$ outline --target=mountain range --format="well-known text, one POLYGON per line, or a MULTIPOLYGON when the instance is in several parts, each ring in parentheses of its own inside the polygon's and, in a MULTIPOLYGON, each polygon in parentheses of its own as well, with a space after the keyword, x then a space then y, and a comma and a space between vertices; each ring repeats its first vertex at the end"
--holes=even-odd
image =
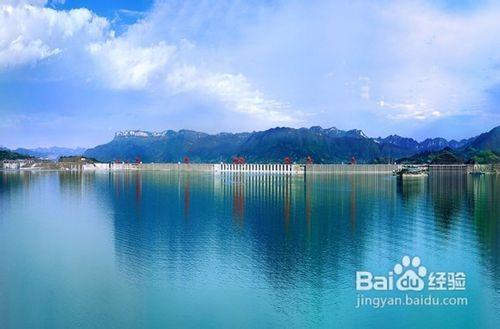
POLYGON ((17 153, 39 158, 52 160, 56 160, 62 156, 71 156, 80 155, 84 153, 86 149, 82 148, 75 148, 53 147, 46 148, 35 148, 31 149, 23 148, 18 148, 12 151, 17 153))
MULTIPOLYGON (((467 161, 473 158, 483 159, 486 151, 498 157, 500 150, 500 126, 478 136, 458 141, 441 138, 427 139, 421 142, 394 134, 384 138, 372 138, 367 136, 360 130, 341 130, 333 127, 324 129, 318 126, 307 128, 297 128, 279 127, 257 132, 210 134, 188 130, 153 132, 134 130, 117 132, 113 140, 108 143, 86 150, 83 155, 103 161, 135 161, 139 159, 144 162, 178 162, 187 157, 193 162, 230 162, 233 157, 244 157, 247 162, 282 162, 286 156, 297 162, 305 162, 307 157, 311 156, 315 163, 349 163, 354 156, 358 163, 384 163, 393 162, 397 159, 419 159, 418 154, 428 154, 427 160, 440 157, 433 156, 445 149, 452 151, 460 161, 467 161)), ((487 155, 485 161, 490 161, 487 155)))

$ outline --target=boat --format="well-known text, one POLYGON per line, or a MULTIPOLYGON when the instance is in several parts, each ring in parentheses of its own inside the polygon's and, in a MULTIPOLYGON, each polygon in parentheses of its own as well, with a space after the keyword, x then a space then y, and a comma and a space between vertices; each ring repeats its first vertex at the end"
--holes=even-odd
POLYGON ((428 170, 427 166, 423 165, 403 165, 402 167, 397 169, 393 171, 393 175, 394 175, 401 178, 422 177, 426 177, 428 174, 428 170))
POLYGON ((469 175, 476 177, 482 176, 486 174, 485 173, 481 171, 472 171, 468 173, 470 174, 469 175))
POLYGON ((469 175, 477 177, 484 175, 486 173, 476 164, 475 163, 472 170, 468 172, 469 175))

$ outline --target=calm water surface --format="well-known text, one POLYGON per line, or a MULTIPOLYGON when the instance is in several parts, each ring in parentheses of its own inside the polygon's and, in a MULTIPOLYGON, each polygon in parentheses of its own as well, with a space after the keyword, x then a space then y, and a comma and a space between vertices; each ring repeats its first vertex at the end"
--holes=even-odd
MULTIPOLYGON (((298 328, 307 327, 354 328, 497 328, 500 321, 500 177, 441 176, 402 182, 385 175, 320 175, 307 177, 249 176, 162 172, 98 173, 0 173, 0 328, 128 328, 164 327, 298 328), (385 275, 406 254, 420 256, 427 269, 466 272, 467 288, 459 294, 468 298, 468 306, 370 307, 356 308, 355 271, 367 270, 385 275)), ((437 296, 451 296, 443 292, 436 292, 437 296)))

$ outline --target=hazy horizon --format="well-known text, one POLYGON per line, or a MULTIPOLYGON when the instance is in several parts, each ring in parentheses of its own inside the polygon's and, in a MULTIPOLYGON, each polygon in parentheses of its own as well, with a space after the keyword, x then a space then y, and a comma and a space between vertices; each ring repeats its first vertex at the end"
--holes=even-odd
POLYGON ((500 4, 488 1, 384 1, 375 3, 362 0, 347 3, 340 1, 276 1, 259 0, 240 2, 221 0, 207 2, 151 0, 132 1, 62 0, 4 0, 0 6, 0 145, 11 148, 24 147, 89 147, 108 142, 118 130, 138 130, 155 131, 187 129, 210 133, 264 130, 278 126, 296 127, 333 126, 343 130, 361 129, 370 137, 397 135, 421 140, 437 137, 458 140, 478 135, 500 124, 500 40, 496 33, 500 28, 500 4))

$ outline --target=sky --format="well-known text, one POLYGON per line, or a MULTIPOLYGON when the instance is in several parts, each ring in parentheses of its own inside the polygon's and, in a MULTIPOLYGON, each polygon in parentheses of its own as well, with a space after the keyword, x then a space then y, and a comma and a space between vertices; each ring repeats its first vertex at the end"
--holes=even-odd
POLYGON ((80 0, 0 0, 0 144, 9 148, 58 146, 73 147, 90 147, 107 142, 120 130, 137 129, 151 131, 190 129, 211 133, 261 130, 279 126, 300 127, 321 126, 325 128, 360 129, 372 137, 396 134, 421 140, 428 137, 465 138, 484 132, 500 124, 500 2, 480 1, 406 1, 260 0, 246 1, 224 0, 128 0, 124 1, 80 0))

